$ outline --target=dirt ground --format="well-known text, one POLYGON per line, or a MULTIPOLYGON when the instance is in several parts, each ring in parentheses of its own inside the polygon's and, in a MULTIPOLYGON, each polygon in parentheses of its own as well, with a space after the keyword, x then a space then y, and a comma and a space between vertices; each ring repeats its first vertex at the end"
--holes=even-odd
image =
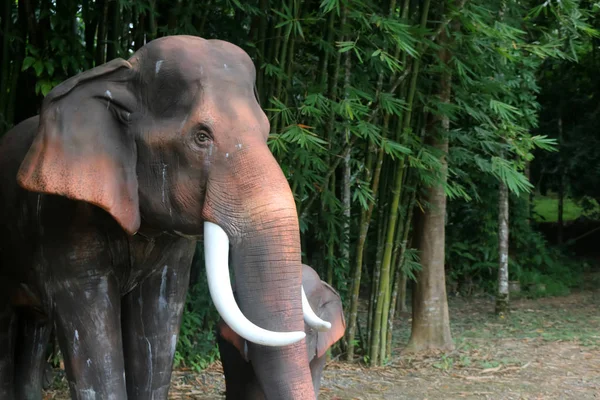
MULTIPOLYGON (((600 292, 585 291, 564 297, 513 300, 511 314, 506 320, 500 321, 492 315, 493 301, 488 297, 473 299, 452 299, 449 304, 456 350, 450 353, 421 355, 417 357, 401 354, 402 346, 408 339, 410 320, 397 321, 394 356, 385 367, 369 368, 359 364, 348 364, 334 360, 326 365, 319 399, 325 400, 410 399, 430 400, 435 399, 600 399, 600 292)), ((224 399, 224 379, 218 361, 201 374, 188 371, 174 371, 170 399, 224 399)), ((46 399, 68 399, 64 389, 46 392, 46 399)))

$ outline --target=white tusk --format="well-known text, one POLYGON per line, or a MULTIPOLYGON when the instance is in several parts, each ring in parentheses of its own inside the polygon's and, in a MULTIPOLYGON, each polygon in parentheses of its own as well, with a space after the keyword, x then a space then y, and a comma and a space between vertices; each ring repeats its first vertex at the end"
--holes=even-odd
POLYGON ((304 321, 311 327, 321 332, 325 332, 331 329, 331 323, 323 320, 316 315, 312 309, 306 296, 303 285, 301 290, 302 298, 302 305, 304 317, 304 321))
POLYGON ((247 319, 240 310, 234 298, 229 275, 228 255, 229 249, 229 241, 227 235, 222 228, 212 222, 204 221, 204 242, 206 274, 211 298, 218 312, 228 326, 235 332, 246 340, 257 344, 274 347, 289 345, 300 341, 306 336, 305 332, 273 332, 259 327, 247 319))

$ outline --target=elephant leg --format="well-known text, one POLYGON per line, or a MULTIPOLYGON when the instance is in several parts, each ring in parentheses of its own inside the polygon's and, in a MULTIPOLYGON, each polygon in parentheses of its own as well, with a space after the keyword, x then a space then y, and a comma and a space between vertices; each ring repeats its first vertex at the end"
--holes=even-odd
POLYGON ((317 399, 319 394, 323 370, 325 366, 326 362, 327 355, 323 354, 321 357, 315 358, 310 362, 310 367, 313 384, 315 392, 315 396, 317 399))
POLYGON ((0 399, 5 399, 10 400, 14 399, 14 364, 15 342, 17 323, 16 314, 6 299, 0 298, 0 399))
POLYGON ((226 400, 260 400, 264 399, 264 394, 261 389, 253 369, 251 363, 244 360, 237 348, 226 340, 218 333, 217 336, 217 343, 219 348, 220 356, 225 378, 226 390, 226 400))
POLYGON ((132 291, 124 297, 122 318, 124 329, 124 351, 126 364, 128 400, 143 399, 166 400, 170 384, 172 367, 183 309, 188 286, 192 253, 186 259, 167 264, 142 282, 132 291))
POLYGON ((51 330, 51 325, 40 317, 31 312, 24 311, 19 313, 19 331, 17 349, 15 357, 15 390, 17 399, 30 400, 42 400, 42 382, 46 367, 45 354, 51 330))
POLYGON ((104 275, 96 274, 83 281, 62 281, 54 291, 56 333, 63 356, 72 399, 83 400, 101 399, 114 400, 127 399, 125 380, 120 317, 120 295, 118 282, 112 274, 104 275))

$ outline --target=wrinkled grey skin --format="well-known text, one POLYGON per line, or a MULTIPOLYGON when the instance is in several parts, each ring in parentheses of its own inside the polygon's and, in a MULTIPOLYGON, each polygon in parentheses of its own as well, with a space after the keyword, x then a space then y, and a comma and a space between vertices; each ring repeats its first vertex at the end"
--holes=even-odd
MULTIPOLYGON (((305 324, 308 357, 315 395, 318 398, 322 374, 325 364, 327 350, 344 335, 346 325, 343 312, 343 306, 339 294, 329 285, 320 279, 318 275, 311 267, 303 264, 303 272, 302 281, 307 297, 312 308, 321 319, 331 322, 331 329, 326 332, 319 332, 305 324)), ((221 320, 217 327, 217 341, 226 381, 226 400, 265 400, 265 393, 256 375, 252 360, 248 360, 245 341, 234 332, 221 320)))
MULTIPOLYGON (((246 284, 237 286, 240 308, 248 319, 262 328, 280 332, 299 331, 304 327, 300 294, 301 276, 300 245, 297 213, 290 187, 266 143, 270 126, 254 95, 255 69, 247 53, 230 43, 187 36, 172 36, 151 41, 127 60, 117 59, 75 76, 53 89, 44 101, 40 115, 24 121, 5 135, 0 142, 0 277, 0 400, 40 399, 44 351, 52 323, 55 327, 73 399, 167 399, 172 365, 196 240, 202 238, 204 220, 217 224, 229 235, 235 279, 246 284)), ((259 372, 257 377, 270 399, 314 399, 307 357, 305 340, 283 348, 248 344, 248 351, 259 372)))

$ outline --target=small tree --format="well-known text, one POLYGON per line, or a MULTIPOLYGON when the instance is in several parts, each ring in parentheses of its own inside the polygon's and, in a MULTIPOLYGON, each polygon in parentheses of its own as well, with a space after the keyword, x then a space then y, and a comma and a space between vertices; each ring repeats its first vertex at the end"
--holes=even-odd
POLYGON ((508 312, 509 308, 508 267, 509 232, 509 199, 507 186, 503 182, 499 182, 499 203, 498 226, 498 239, 499 243, 498 248, 499 259, 498 276, 498 288, 497 292, 495 310, 498 315, 502 317, 508 312))

